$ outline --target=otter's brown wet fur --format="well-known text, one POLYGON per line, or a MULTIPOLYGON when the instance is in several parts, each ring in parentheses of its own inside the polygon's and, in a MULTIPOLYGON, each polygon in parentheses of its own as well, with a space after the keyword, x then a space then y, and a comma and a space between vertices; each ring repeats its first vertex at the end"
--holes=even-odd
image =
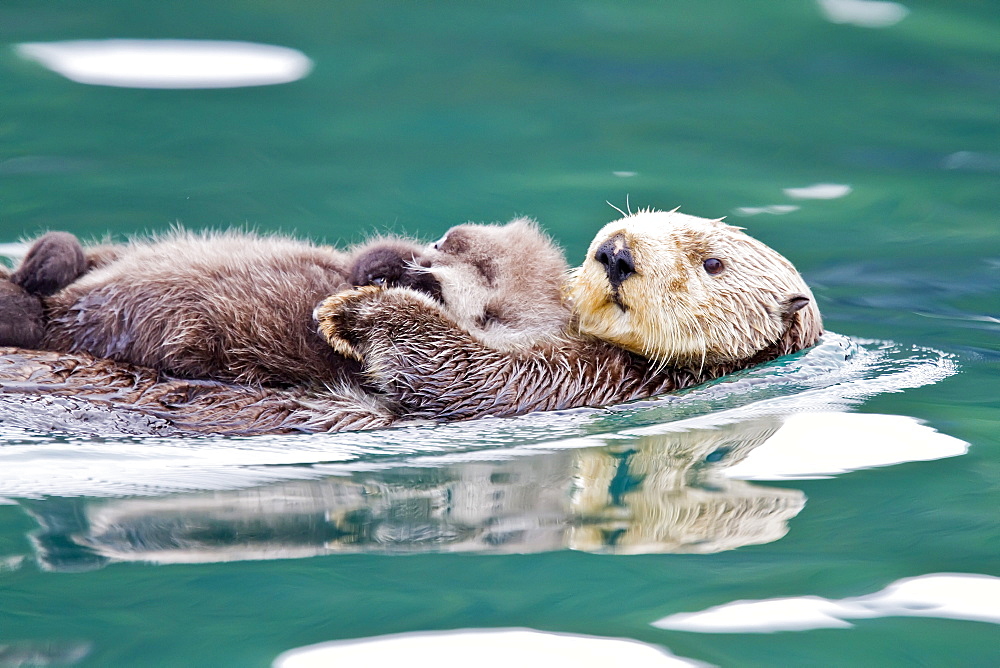
MULTIPOLYGON (((413 242, 389 237, 380 237, 345 252, 281 236, 263 236, 240 231, 197 233, 176 230, 162 237, 116 246, 101 246, 86 254, 72 235, 48 233, 34 245, 10 281, 41 297, 46 317, 41 338, 35 343, 25 336, 0 338, 0 343, 71 352, 87 352, 100 357, 151 367, 181 377, 230 381, 253 385, 308 385, 343 381, 354 369, 354 363, 336 354, 316 333, 311 311, 323 297, 350 287, 359 275, 367 282, 433 289, 433 278, 407 270, 423 248, 413 242), (399 282, 399 278, 411 275, 417 280, 399 282)), ((4 298, 5 311, 24 299, 4 298)))
POLYGON ((367 378, 408 416, 436 419, 465 419, 489 415, 506 416, 534 411, 610 404, 677 390, 811 346, 822 333, 821 319, 810 290, 790 262, 769 247, 725 223, 672 212, 645 210, 605 226, 595 237, 585 261, 568 280, 567 289, 575 316, 574 325, 555 337, 543 337, 517 349, 499 349, 462 326, 423 295, 408 290, 366 290, 329 297, 317 311, 323 333, 335 347, 362 360, 367 378))
POLYGON ((59 410, 86 417, 95 411, 127 416, 116 431, 148 435, 186 435, 209 434, 242 435, 336 431, 379 428, 398 423, 400 417, 378 398, 354 385, 343 384, 320 391, 309 387, 258 387, 208 380, 165 378, 155 369, 95 357, 89 354, 0 348, 0 394, 6 395, 7 406, 20 402, 27 404, 35 399, 55 397, 59 410))

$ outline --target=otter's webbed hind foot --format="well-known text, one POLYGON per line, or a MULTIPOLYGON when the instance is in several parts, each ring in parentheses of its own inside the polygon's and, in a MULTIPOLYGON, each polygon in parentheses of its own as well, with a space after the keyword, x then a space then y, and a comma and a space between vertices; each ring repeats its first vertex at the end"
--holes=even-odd
POLYGON ((29 250, 18 269, 10 275, 10 281, 32 295, 43 297, 56 293, 74 281, 87 270, 87 261, 82 246, 74 235, 64 232, 50 232, 37 239, 29 250))
POLYGON ((71 283, 87 270, 87 262, 82 246, 74 235, 63 232, 50 232, 39 238, 31 247, 19 267, 5 280, 0 280, 0 345, 33 348, 39 347, 45 333, 45 318, 42 298, 54 294, 71 283))
POLYGON ((0 280, 0 345, 24 348, 37 348, 41 343, 45 329, 44 313, 40 298, 27 292, 20 286, 5 280, 0 280))

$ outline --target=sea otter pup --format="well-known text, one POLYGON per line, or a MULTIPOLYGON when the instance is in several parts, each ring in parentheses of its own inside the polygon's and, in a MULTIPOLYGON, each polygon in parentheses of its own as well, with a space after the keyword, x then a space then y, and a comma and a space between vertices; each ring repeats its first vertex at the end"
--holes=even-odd
MULTIPOLYGON (((98 400, 118 410, 131 411, 166 419, 179 431, 237 434, 270 433, 285 431, 334 431, 388 426, 401 417, 381 395, 366 392, 352 379, 320 386, 308 382, 289 387, 250 387, 219 382, 220 372, 211 368, 200 380, 162 379, 154 368, 100 359, 75 351, 33 354, 15 350, 0 350, 0 391, 7 393, 45 394, 84 399, 100 387, 98 400)), ((546 336, 556 336, 568 325, 570 313, 562 297, 562 284, 567 265, 558 247, 529 219, 517 219, 505 225, 466 224, 453 228, 438 243, 421 251, 419 262, 398 262, 409 251, 405 241, 398 247, 381 239, 355 250, 352 279, 378 285, 402 285, 426 295, 455 321, 464 323, 475 335, 503 349, 546 336), (519 271, 526 253, 532 257, 534 271, 523 277, 519 271)), ((130 326, 111 319, 120 327, 144 331, 152 328, 152 318, 144 315, 133 285, 123 281, 111 285, 111 297, 135 305, 138 322, 130 326)), ((167 283, 190 272, 195 252, 180 260, 161 259, 153 273, 167 283)), ((248 257, 249 270, 241 274, 231 267, 218 270, 231 280, 242 280, 246 290, 254 289, 248 274, 262 266, 259 257, 248 257)), ((175 308, 165 315, 166 326, 183 321, 187 310, 200 314, 206 307, 178 300, 175 308)), ((94 303, 94 322, 105 322, 108 303, 94 303)), ((108 329, 77 329, 103 342, 108 329)), ((212 285, 204 281, 202 301, 210 301, 212 285)), ((219 253, 205 249, 199 237, 190 242, 205 254, 219 253)), ((88 292, 77 288, 89 275, 63 291, 88 292)), ((258 348, 259 352, 276 358, 282 354, 258 348)), ((272 323, 276 315, 266 311, 262 319, 272 323)), ((120 278, 129 273, 120 269, 110 275, 120 278)), ((55 328, 66 327, 64 320, 55 321, 55 328)), ((107 280, 96 283, 98 288, 109 285, 107 280)), ((309 360, 294 359, 303 366, 309 360)))
POLYGON ((151 367, 180 377, 222 380, 248 384, 298 385, 342 381, 354 365, 335 353, 316 333, 311 312, 321 298, 356 285, 403 286, 433 295, 441 293, 432 275, 408 268, 420 260, 422 245, 398 238, 378 238, 344 252, 278 236, 263 236, 242 232, 206 233, 175 231, 157 239, 84 249, 70 233, 47 233, 32 246, 21 265, 0 288, 0 309, 6 314, 25 311, 25 317, 5 319, 7 331, 0 330, 0 344, 68 352, 88 352, 100 357, 151 367))
POLYGON ((176 231, 160 239, 84 250, 74 236, 59 232, 46 234, 34 244, 0 296, 0 311, 31 310, 32 318, 8 319, 18 331, 0 334, 0 344, 88 354, 158 369, 177 376, 255 384, 299 385, 342 381, 351 362, 341 357, 320 338, 311 319, 312 309, 323 297, 354 286, 410 287, 436 300, 461 325, 500 346, 547 331, 561 331, 570 315, 561 297, 561 282, 567 266, 560 249, 530 219, 520 218, 503 225, 464 224, 453 228, 429 249, 396 237, 380 237, 343 252, 281 237, 265 237, 239 232, 200 234, 176 231), (42 322, 31 299, 17 292, 11 283, 43 300, 48 321, 42 322), (526 251, 541 270, 526 276, 519 270, 526 251))
POLYGON ((821 319, 810 290, 790 262, 770 248, 720 220, 708 220, 675 212, 643 210, 605 226, 595 237, 584 262, 571 276, 565 289, 575 314, 574 324, 557 336, 528 341, 523 347, 498 349, 489 340, 462 326, 423 294, 403 289, 365 289, 328 298, 317 311, 321 330, 335 349, 362 362, 369 381, 407 416, 442 420, 514 415, 533 411, 605 405, 680 389, 814 345, 822 332, 821 319))
MULTIPOLYGON (((102 248, 100 259, 85 264, 95 269, 45 301, 52 318, 43 339, 59 356, 6 351, 0 356, 0 389, 6 392, 59 394, 79 398, 101 387, 101 398, 117 408, 166 417, 181 430, 221 433, 257 433, 293 430, 320 431, 384 427, 393 421, 393 407, 379 395, 364 392, 354 376, 323 378, 331 363, 301 341, 309 334, 319 343, 319 352, 342 366, 356 362, 340 357, 323 342, 313 325, 290 327, 281 319, 290 307, 305 312, 327 294, 305 280, 330 250, 236 233, 211 236, 175 233, 165 240, 102 248), (281 385, 275 389, 243 387, 218 381, 245 382, 251 370, 256 385, 281 385), (195 380, 161 379, 157 369, 178 376, 195 380), (243 377, 233 377, 233 362, 242 364, 243 377), (193 294, 175 286, 196 286, 193 294), (84 352, 112 359, 93 359, 84 352), (222 347, 240 342, 234 351, 222 347)), ((415 248, 411 242, 381 238, 355 248, 344 257, 353 259, 350 282, 409 287, 429 296, 456 321, 501 349, 565 329, 570 315, 560 292, 567 265, 560 250, 531 220, 521 218, 504 225, 459 224, 430 248, 415 248), (518 270, 526 256, 532 259, 533 274, 523 278, 518 270)), ((55 232, 39 240, 17 272, 39 284, 50 274, 67 275, 75 237, 55 232)), ((11 302, 0 295, 0 308, 9 314, 11 302)))

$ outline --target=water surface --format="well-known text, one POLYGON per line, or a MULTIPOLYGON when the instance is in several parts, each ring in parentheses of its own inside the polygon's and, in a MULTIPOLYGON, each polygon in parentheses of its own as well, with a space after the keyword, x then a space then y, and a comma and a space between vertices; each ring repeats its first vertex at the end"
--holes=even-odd
MULTIPOLYGON (((983 665, 997 664, 997 620, 1000 324, 1000 21, 991 3, 769 2, 509 3, 498 9, 465 4, 164 2, 135 11, 133 3, 12 2, 0 6, 0 244, 12 244, 46 229, 66 229, 88 239, 123 238, 180 223, 195 229, 239 225, 345 244, 386 229, 433 239, 457 223, 535 216, 578 263, 594 232, 621 208, 650 206, 727 219, 787 255, 812 285, 831 334, 817 350, 674 398, 621 407, 357 435, 185 440, 115 435, 99 417, 7 402, 0 421, 0 665, 265 665, 382 657, 411 640, 382 636, 428 631, 423 648, 442 662, 473 647, 501 662, 618 652, 636 665, 983 665), (192 40, 274 46, 300 64, 290 83, 135 88, 114 65, 107 80, 83 84, 25 52, 23 45, 119 39, 192 40), (300 650, 327 641, 365 641, 300 650)), ((200 73, 217 73, 213 55, 200 73)))

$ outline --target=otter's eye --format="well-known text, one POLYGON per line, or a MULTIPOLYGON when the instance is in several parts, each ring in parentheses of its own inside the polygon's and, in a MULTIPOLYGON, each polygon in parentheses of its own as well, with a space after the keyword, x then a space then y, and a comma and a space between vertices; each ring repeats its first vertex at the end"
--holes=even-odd
POLYGON ((435 242, 434 241, 433 248, 435 250, 440 250, 441 247, 445 242, 448 236, 446 233, 445 235, 435 242))
POLYGON ((708 258, 703 262, 703 266, 707 273, 711 275, 716 275, 722 272, 725 268, 723 262, 716 258, 708 258))
POLYGON ((374 286, 383 286, 386 282, 385 277, 379 276, 373 276, 369 278, 369 283, 374 286))

